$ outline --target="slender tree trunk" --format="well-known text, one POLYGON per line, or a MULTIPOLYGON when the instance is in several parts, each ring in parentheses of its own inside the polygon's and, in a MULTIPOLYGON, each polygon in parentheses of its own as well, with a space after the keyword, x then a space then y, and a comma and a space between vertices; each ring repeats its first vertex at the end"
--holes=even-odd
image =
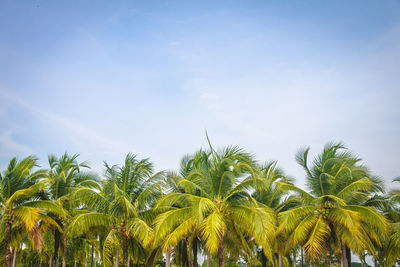
POLYGON ((283 264, 282 255, 280 251, 278 254, 278 261, 279 267, 283 267, 283 264))
POLYGON ((207 267, 210 267, 211 265, 211 256, 210 252, 207 251, 207 267))
POLYGON ((53 264, 51 264, 55 267, 58 267, 58 254, 60 239, 60 233, 57 228, 56 230, 55 228, 54 235, 54 247, 53 264))
POLYGON ((74 261, 74 267, 76 267, 77 263, 78 262, 74 261))
POLYGON ((294 250, 293 253, 293 267, 297 267, 296 256, 296 250, 294 250))
POLYGON ((301 267, 304 267, 304 260, 303 257, 304 259, 303 254, 303 248, 302 247, 300 248, 301 252, 301 267))
POLYGON ((12 224, 11 222, 7 222, 6 224, 6 228, 5 245, 5 267, 10 267, 11 265, 11 253, 10 249, 11 231, 12 224))
POLYGON ((261 253, 262 267, 267 267, 267 257, 265 255, 264 250, 262 250, 261 253))
POLYGON ((182 249, 182 266, 185 267, 189 267, 189 263, 188 252, 187 240, 185 240, 187 239, 183 240, 182 249))
POLYGON ((115 263, 115 267, 118 267, 119 265, 119 248, 117 248, 116 252, 115 263))
POLYGON ((193 267, 192 264, 192 260, 190 248, 189 248, 185 251, 187 251, 187 266, 189 267, 193 267))
POLYGON ((123 267, 127 267, 128 251, 127 237, 124 233, 123 235, 123 267))
POLYGON ((351 267, 351 251, 349 247, 347 245, 346 248, 346 254, 348 267, 351 267))
POLYGON ((224 261, 225 257, 225 250, 223 242, 223 240, 221 240, 219 245, 218 252, 218 257, 219 267, 225 267, 224 261))
POLYGON ((49 267, 52 267, 52 264, 53 260, 51 256, 50 255, 49 262, 49 267))
POLYGON ((194 238, 192 243, 193 259, 193 267, 198 267, 197 256, 198 249, 197 246, 197 238, 194 238))
POLYGON ((341 267, 347 267, 347 262, 346 251, 346 247, 343 241, 341 243, 341 267))
POLYGON ((88 259, 87 253, 85 253, 85 267, 87 267, 87 263, 88 259))
POLYGON ((39 263, 38 267, 41 267, 42 265, 42 259, 41 257, 39 263))
POLYGON ((91 248, 91 267, 93 267, 94 259, 94 244, 92 241, 91 248))
POLYGON ((127 267, 130 267, 130 257, 128 257, 128 260, 127 267))
POLYGON ((66 267, 67 253, 67 239, 64 235, 63 240, 63 249, 64 251, 63 256, 63 260, 62 267, 66 267))
POLYGON ((16 263, 16 256, 17 252, 16 248, 13 248, 12 251, 12 267, 15 267, 16 263))
POLYGON ((166 267, 170 267, 171 250, 171 248, 168 248, 166 252, 166 267))

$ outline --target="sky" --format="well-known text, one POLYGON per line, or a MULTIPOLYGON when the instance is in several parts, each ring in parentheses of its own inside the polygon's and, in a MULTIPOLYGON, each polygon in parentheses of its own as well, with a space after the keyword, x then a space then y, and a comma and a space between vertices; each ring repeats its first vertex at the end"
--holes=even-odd
POLYGON ((318 153, 327 141, 342 141, 352 151, 361 157, 372 172, 386 180, 389 188, 393 178, 400 175, 400 0, 325 1, 315 0, 293 1, 234 1, 72 1, 18 1, 0 0, 0 169, 4 169, 10 159, 15 156, 21 158, 31 154, 38 155, 42 167, 47 167, 47 154, 80 153, 80 160, 89 160, 95 170, 101 172, 104 160, 111 164, 120 164, 128 152, 151 158, 157 170, 177 169, 182 156, 207 146, 206 129, 214 146, 237 145, 252 153, 261 161, 278 160, 280 166, 303 187, 305 179, 303 170, 294 161, 296 150, 311 145, 311 157, 318 153))

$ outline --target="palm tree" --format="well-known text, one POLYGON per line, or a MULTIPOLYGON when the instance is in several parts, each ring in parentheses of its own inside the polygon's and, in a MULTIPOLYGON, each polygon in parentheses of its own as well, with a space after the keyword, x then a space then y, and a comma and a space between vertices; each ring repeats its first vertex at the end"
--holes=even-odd
POLYGON ((259 179, 252 175, 255 162, 252 156, 236 146, 229 146, 218 152, 213 149, 210 144, 210 151, 203 152, 202 162, 178 183, 184 188, 184 192, 173 192, 163 197, 157 207, 169 207, 170 209, 158 216, 155 222, 155 240, 164 240, 164 251, 174 246, 194 230, 197 229, 207 251, 218 256, 219 266, 225 266, 225 248, 228 248, 228 252, 234 252, 234 246, 244 249, 248 247, 246 237, 250 236, 255 239, 257 244, 261 245, 266 251, 270 251, 270 245, 268 241, 274 236, 273 212, 267 207, 256 201, 247 190, 256 184, 259 179))
MULTIPOLYGON (((399 189, 391 189, 388 194, 384 196, 380 195, 375 196, 368 201, 369 205, 376 207, 389 219, 390 223, 390 231, 386 239, 381 245, 377 245, 376 248, 378 255, 378 262, 383 266, 391 266, 399 259, 400 255, 400 191, 399 189)), ((396 177, 398 178, 393 179, 393 182, 398 183, 400 182, 400 177, 396 177)))
POLYGON ((293 185, 281 183, 282 188, 294 190, 302 197, 303 205, 284 212, 280 214, 280 231, 289 233, 291 245, 303 245, 309 259, 315 261, 320 258, 320 255, 325 254, 327 266, 331 266, 331 257, 332 249, 341 253, 341 266, 347 266, 346 253, 346 246, 359 254, 365 250, 375 253, 373 243, 380 243, 388 228, 388 222, 384 216, 379 213, 373 208, 357 204, 374 192, 382 190, 377 180, 371 177, 367 169, 359 163, 360 159, 349 153, 341 143, 328 143, 321 154, 314 160, 313 165, 309 168, 307 160, 309 148, 299 151, 296 156, 297 162, 305 169, 307 184, 311 192, 309 193, 293 185))
MULTIPOLYGON (((258 187, 252 195, 259 202, 267 206, 273 210, 276 218, 278 218, 278 214, 300 204, 299 199, 294 196, 290 196, 287 191, 282 188, 279 184, 280 183, 292 184, 292 179, 285 175, 281 168, 278 167, 276 161, 272 161, 264 164, 257 168, 257 176, 264 182, 264 186, 258 187)), ((281 267, 283 263, 282 258, 292 247, 284 245, 286 244, 285 236, 279 235, 276 238, 276 246, 278 250, 278 263, 281 267)), ((266 267, 267 261, 264 251, 261 254, 262 262, 262 266, 266 267)))
POLYGON ((78 189, 75 196, 80 199, 92 210, 88 211, 83 211, 72 220, 70 227, 72 232, 88 232, 95 228, 102 228, 107 230, 107 234, 104 241, 103 250, 103 261, 106 266, 112 266, 113 251, 118 253, 119 247, 122 247, 123 262, 123 266, 126 267, 128 262, 128 249, 129 243, 133 244, 137 248, 131 248, 130 251, 136 251, 139 245, 141 251, 151 243, 152 231, 150 224, 152 216, 151 212, 148 208, 152 206, 154 202, 161 193, 161 185, 157 182, 163 173, 154 173, 153 165, 148 158, 139 160, 136 155, 129 153, 125 159, 124 165, 120 166, 116 165, 110 166, 105 162, 106 172, 106 178, 103 182, 103 187, 101 192, 87 188, 78 189))
POLYGON ((42 170, 34 170, 37 166, 37 158, 33 156, 29 156, 19 161, 15 158, 11 159, 5 171, 0 174, 0 205, 2 221, 5 226, 5 252, 4 250, 5 259, 4 266, 11 267, 11 260, 10 247, 11 237, 14 232, 23 229, 29 236, 31 240, 36 241, 37 245, 41 243, 42 236, 39 227, 39 222, 45 222, 53 225, 56 223, 43 213, 43 209, 50 210, 61 216, 62 213, 58 206, 51 202, 44 200, 40 200, 40 196, 43 192, 45 188, 45 184, 41 179, 46 176, 46 171, 42 170))
MULTIPOLYGON (((200 168, 202 163, 209 156, 204 150, 200 150, 192 155, 185 155, 181 160, 179 173, 171 172, 166 173, 163 185, 164 190, 166 194, 176 193, 178 192, 185 193, 185 189, 181 186, 181 182, 184 179, 188 179, 192 172, 200 168)), ((197 257, 197 253, 199 248, 200 242, 198 234, 198 229, 193 229, 193 231, 179 242, 175 247, 176 247, 174 255, 175 257, 175 262, 179 262, 177 265, 198 267, 197 257), (192 259, 192 264, 189 263, 191 257, 192 259), (192 256, 189 248, 192 248, 192 256)), ((173 249, 171 246, 170 248, 166 249, 166 267, 170 267, 170 259, 173 249)), ((181 208, 188 205, 187 203, 182 202, 176 203, 173 206, 181 208)), ((168 240, 169 236, 165 239, 168 240)))
MULTIPOLYGON (((76 204, 71 198, 73 192, 78 189, 84 187, 95 188, 99 188, 96 176, 91 173, 85 172, 84 169, 89 169, 88 162, 83 162, 79 163, 77 160, 79 154, 68 155, 66 152, 61 157, 57 157, 54 155, 49 155, 48 160, 50 168, 48 172, 47 179, 48 190, 47 191, 49 199, 56 203, 61 207, 68 212, 68 215, 73 214, 76 204)), ((63 262, 62 266, 66 267, 67 251, 67 244, 66 225, 70 216, 61 218, 55 214, 50 214, 60 226, 54 229, 54 247, 53 266, 56 266, 58 255, 58 253, 60 246, 63 250, 63 262), (63 231, 58 231, 60 227, 63 231)))

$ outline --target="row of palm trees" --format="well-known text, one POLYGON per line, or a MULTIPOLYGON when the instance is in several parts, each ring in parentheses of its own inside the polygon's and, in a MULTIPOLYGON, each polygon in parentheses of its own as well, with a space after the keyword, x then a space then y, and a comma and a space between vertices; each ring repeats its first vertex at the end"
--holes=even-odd
POLYGON ((29 156, 21 160, 13 158, 0 176, 0 205, 1 211, 0 240, 3 252, 0 259, 1 266, 116 266, 173 266, 198 267, 201 260, 204 266, 295 266, 301 262, 301 266, 350 266, 352 254, 358 255, 365 267, 367 257, 372 257, 378 266, 394 266, 400 255, 400 190, 385 191, 383 181, 372 175, 360 159, 350 152, 340 143, 328 143, 320 154, 310 163, 308 159, 309 147, 296 153, 296 160, 305 170, 307 184, 304 189, 294 185, 294 180, 286 175, 275 162, 260 163, 250 154, 237 146, 229 146, 216 151, 209 142, 209 148, 184 156, 178 172, 169 171, 155 172, 153 164, 149 159, 141 159, 136 155, 128 153, 122 165, 111 165, 104 163, 104 175, 98 176, 91 171, 87 162, 79 162, 77 155, 48 156, 48 169, 39 169, 37 157, 29 156))

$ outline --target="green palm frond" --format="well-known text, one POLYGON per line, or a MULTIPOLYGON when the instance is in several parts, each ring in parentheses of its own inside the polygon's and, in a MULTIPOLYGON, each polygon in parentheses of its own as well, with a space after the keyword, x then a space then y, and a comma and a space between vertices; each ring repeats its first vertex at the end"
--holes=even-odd
POLYGON ((55 202, 48 200, 36 200, 34 201, 26 202, 25 205, 26 206, 34 208, 37 208, 41 210, 55 214, 56 214, 61 218, 66 218, 68 215, 68 211, 63 208, 63 207, 59 205, 55 202))
POLYGON ((115 257, 115 250, 120 248, 120 241, 116 230, 112 229, 108 234, 105 239, 103 247, 103 266, 105 267, 109 267, 113 266, 113 257, 115 257))
POLYGON ((37 224, 38 220, 39 222, 40 214, 41 210, 39 208, 35 208, 26 206, 18 206, 13 209, 13 215, 20 221, 24 224, 27 230, 28 231, 32 231, 37 224))
POLYGON ((295 192, 299 194, 303 200, 307 203, 309 203, 315 200, 315 197, 309 193, 302 189, 292 184, 285 183, 281 182, 276 183, 279 185, 282 190, 286 190, 295 192))
POLYGON ((130 220, 129 220, 127 224, 127 228, 130 235, 130 236, 135 238, 139 240, 145 247, 149 246, 153 236, 153 230, 145 221, 138 218, 134 218, 130 220))
POLYGON ((322 216, 319 216, 316 221, 308 239, 308 241, 304 244, 304 248, 306 252, 308 257, 312 260, 316 260, 322 256, 326 250, 326 242, 327 238, 330 234, 331 230, 329 226, 323 218, 322 216))
POLYGON ((354 181, 348 185, 339 192, 337 193, 337 197, 346 199, 347 198, 356 192, 360 192, 360 191, 364 192, 369 191, 373 188, 374 184, 374 183, 371 179, 367 178, 362 178, 362 179, 354 181))
POLYGON ((310 215, 315 214, 315 210, 316 211, 314 206, 299 206, 280 213, 279 216, 279 231, 292 231, 299 224, 302 219, 310 215))
POLYGON ((46 182, 44 181, 40 182, 39 182, 27 188, 21 189, 14 192, 7 200, 5 204, 7 205, 11 205, 20 198, 28 199, 40 191, 44 190, 46 185, 46 182))
POLYGON ((184 221, 178 226, 169 233, 163 241, 163 251, 165 251, 169 248, 176 246, 178 243, 180 241, 191 232, 193 231, 197 224, 197 223, 194 218, 190 217, 188 219, 184 221))
POLYGON ((217 253, 220 242, 223 237, 226 230, 226 225, 223 219, 223 215, 217 210, 216 210, 205 218, 200 226, 200 230, 203 238, 204 238, 207 249, 213 254, 217 253))
POLYGON ((94 227, 102 227, 109 228, 114 222, 115 224, 115 219, 106 214, 94 212, 86 212, 88 213, 84 213, 80 214, 73 218, 69 226, 69 230, 72 234, 79 233, 88 233, 94 227))
POLYGON ((161 214, 156 218, 154 223, 155 227, 155 243, 157 244, 163 240, 169 232, 176 227, 176 226, 189 219, 192 212, 192 208, 190 207, 186 207, 184 208, 180 208, 172 209, 161 214))

